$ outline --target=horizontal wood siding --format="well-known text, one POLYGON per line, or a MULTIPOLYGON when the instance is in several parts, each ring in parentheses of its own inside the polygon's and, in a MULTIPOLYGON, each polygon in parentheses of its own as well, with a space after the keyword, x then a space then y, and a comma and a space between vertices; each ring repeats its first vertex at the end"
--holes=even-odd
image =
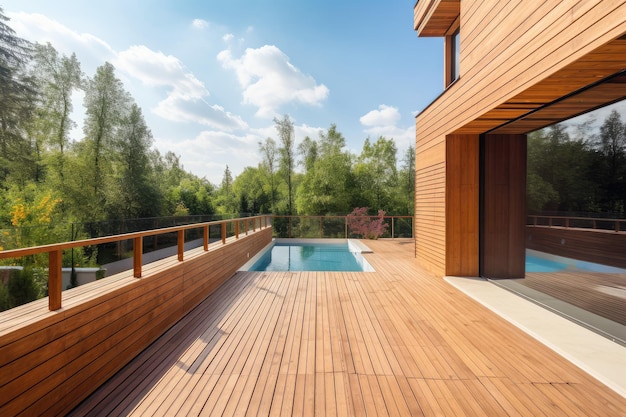
POLYGON ((445 183, 446 179, 445 156, 445 141, 442 140, 439 144, 416 156, 416 191, 415 214, 416 218, 415 225, 416 256, 421 266, 439 276, 443 276, 445 272, 445 183))
MULTIPOLYGON (((429 141, 436 141, 443 135, 453 133, 510 98, 530 88, 539 82, 580 59, 626 32, 626 2, 598 1, 575 2, 538 2, 532 6, 524 2, 461 2, 461 48, 460 79, 416 118, 417 137, 425 144, 429 141)), ((562 91, 544 91, 541 105, 563 96, 562 91)), ((502 123, 491 124, 486 119, 483 125, 474 126, 471 133, 481 133, 502 123)), ((568 90, 572 91, 597 80, 594 73, 593 78, 583 77, 580 84, 568 86, 568 90)))
POLYGON ((155 340, 232 275, 247 259, 271 241, 272 229, 267 228, 237 240, 231 237, 225 246, 213 247, 206 253, 201 247, 185 253, 186 258, 181 265, 176 256, 144 266, 143 277, 136 279, 130 271, 63 292, 63 308, 54 312, 47 311, 47 300, 43 299, 0 314, 0 415, 62 415, 66 413, 155 340))
POLYGON ((619 233, 612 231, 536 226, 526 226, 527 241, 527 248, 575 259, 618 267, 626 269, 626 233, 619 233))
MULTIPOLYGON (((445 219, 446 193, 449 199, 457 191, 447 190, 446 186, 456 186, 454 180, 447 181, 445 175, 446 155, 440 148, 448 135, 480 135, 619 71, 626 63, 626 43, 618 38, 626 33, 626 2, 607 0, 588 0, 574 2, 460 1, 460 77, 416 117, 416 169, 417 173, 416 208, 417 261, 439 276, 444 273, 446 259, 451 272, 458 261, 472 263, 472 259, 457 259, 462 250, 453 246, 453 242, 446 239, 446 221, 454 221, 453 230, 458 229, 461 219, 453 216, 445 219), (446 244, 451 252, 445 254, 446 244)), ((566 103, 554 111, 536 112, 540 120, 508 124, 501 134, 521 134, 557 121, 585 110, 580 106, 566 103)), ((436 2, 416 3, 414 21, 423 27, 436 2)), ((615 97, 599 90, 587 106, 611 102, 615 97)), ((456 232, 450 231, 447 239, 453 238, 456 232)))
POLYGON ((455 276, 478 276, 479 270, 479 135, 449 135, 446 140, 446 275, 455 276))

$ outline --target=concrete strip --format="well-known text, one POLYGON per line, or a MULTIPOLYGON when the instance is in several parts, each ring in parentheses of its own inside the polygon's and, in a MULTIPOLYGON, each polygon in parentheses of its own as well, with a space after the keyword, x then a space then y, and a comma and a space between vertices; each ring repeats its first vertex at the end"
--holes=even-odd
POLYGON ((537 305, 529 301, 491 283, 484 279, 477 278, 445 277, 446 281, 480 303, 549 347, 621 395, 626 398, 626 348, 537 305))

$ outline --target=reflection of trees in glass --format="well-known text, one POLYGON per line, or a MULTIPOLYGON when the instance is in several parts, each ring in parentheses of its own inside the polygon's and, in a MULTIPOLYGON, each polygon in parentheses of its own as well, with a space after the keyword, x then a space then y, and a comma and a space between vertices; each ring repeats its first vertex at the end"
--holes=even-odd
POLYGON ((534 132, 528 135, 528 153, 527 202, 529 212, 551 211, 572 212, 599 212, 610 213, 614 216, 624 216, 624 205, 626 198, 626 126, 617 110, 612 110, 608 117, 604 120, 598 129, 591 129, 593 118, 573 129, 562 123, 534 132))
POLYGON ((315 251, 315 247, 311 246, 302 246, 301 245, 300 250, 301 259, 305 260, 309 258, 314 255, 315 251))

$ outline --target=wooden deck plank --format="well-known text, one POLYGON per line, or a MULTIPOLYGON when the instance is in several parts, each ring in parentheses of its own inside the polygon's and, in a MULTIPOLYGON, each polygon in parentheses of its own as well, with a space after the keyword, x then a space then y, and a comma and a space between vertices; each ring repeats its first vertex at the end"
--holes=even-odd
POLYGON ((72 415, 221 415, 330 416, 499 415, 522 416, 545 415, 622 415, 626 401, 560 356, 445 283, 418 268, 412 260, 412 248, 394 242, 377 241, 369 245, 375 252, 366 256, 377 273, 290 272, 238 273, 75 410, 72 415))

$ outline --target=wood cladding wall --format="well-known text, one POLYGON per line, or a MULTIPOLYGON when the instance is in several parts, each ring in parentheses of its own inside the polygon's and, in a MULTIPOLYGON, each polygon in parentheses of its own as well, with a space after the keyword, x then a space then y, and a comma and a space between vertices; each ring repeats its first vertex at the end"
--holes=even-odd
POLYGON ((5 326, 0 336, 0 415, 64 415, 178 321, 226 280, 251 257, 271 241, 272 227, 261 230, 239 239, 229 238, 227 244, 213 247, 206 253, 201 247, 185 253, 185 261, 179 262, 175 257, 145 265, 142 279, 132 278, 132 270, 64 292, 63 308, 56 311, 48 311, 45 299, 5 312, 3 320, 10 314, 20 315, 13 318, 14 326, 5 326))
POLYGON ((526 226, 527 248, 570 258, 622 268, 626 268, 626 233, 593 229, 583 229, 537 226, 526 226))
POLYGON ((526 172, 527 141, 525 135, 484 135, 482 142, 483 176, 481 226, 481 275, 490 278, 524 278, 525 272, 526 172))
MULTIPOLYGON (((454 237, 454 232, 447 232, 447 221, 458 222, 460 218, 446 217, 446 204, 455 192, 446 189, 455 186, 454 179, 446 180, 446 151, 441 149, 450 135, 480 135, 619 71, 624 68, 626 45, 622 37, 626 32, 626 2, 607 0, 588 0, 575 2, 548 2, 542 1, 520 2, 507 1, 499 2, 460 2, 460 77, 416 117, 416 178, 421 179, 416 186, 416 254, 419 263, 438 275, 454 271, 462 250, 447 240, 454 237), (419 190, 420 184, 425 185, 427 189, 419 190)), ((510 124, 497 133, 516 135, 566 118, 567 109, 538 122, 510 124)), ((438 2, 418 3, 414 9, 415 22, 422 26, 423 19, 438 2)), ((578 107, 571 112, 583 111, 578 107)), ((607 103, 614 98, 606 98, 607 103)))
POLYGON ((443 276, 445 272, 445 183, 446 179, 445 156, 445 143, 442 143, 428 151, 416 156, 415 226, 416 257, 424 268, 438 276, 443 276))
POLYGON ((459 276, 478 276, 479 272, 479 151, 479 135, 448 135, 446 139, 446 275, 459 276))
MULTIPOLYGON (((428 141, 438 142, 443 135, 454 133, 482 133, 501 124, 503 119, 484 120, 470 128, 464 128, 486 113, 597 49, 626 33, 626 3, 603 0, 578 2, 537 2, 530 8, 528 2, 461 2, 460 31, 460 78, 416 118, 416 134, 421 140, 423 147, 428 147, 428 141)), ((528 110, 550 102, 564 95, 562 80, 557 84, 560 88, 549 91, 547 86, 535 96, 525 98, 523 110, 509 114, 511 118, 528 110)), ((572 81, 568 93, 598 80, 596 73, 589 74, 572 81)))

